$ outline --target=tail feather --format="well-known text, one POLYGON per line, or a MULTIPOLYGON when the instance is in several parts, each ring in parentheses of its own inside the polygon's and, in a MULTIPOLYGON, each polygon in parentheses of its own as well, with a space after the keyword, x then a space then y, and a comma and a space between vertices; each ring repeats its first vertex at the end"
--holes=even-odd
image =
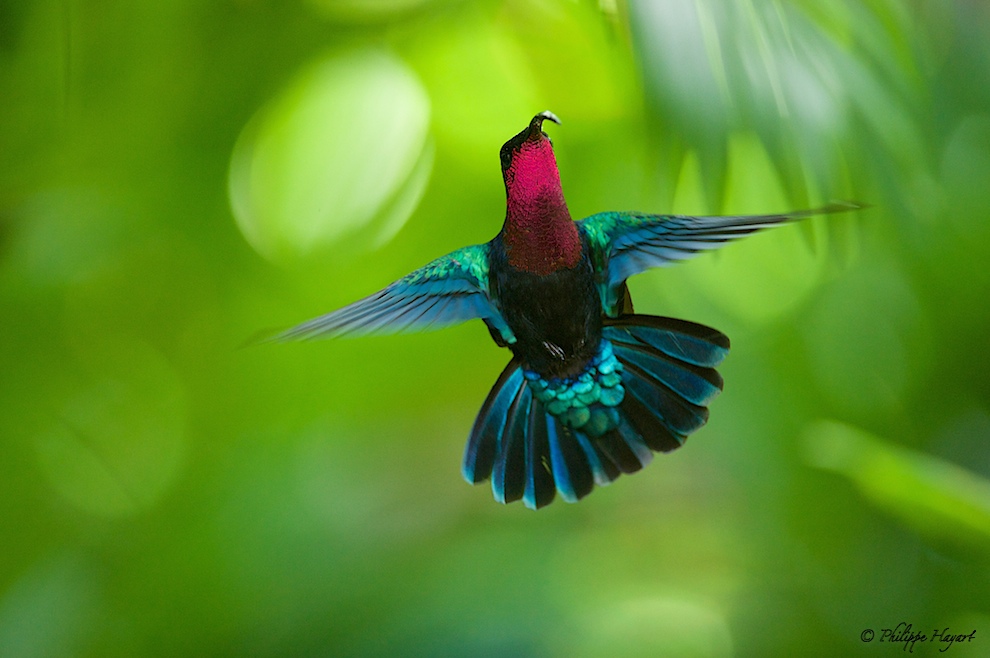
POLYGON ((719 331, 707 326, 680 319, 640 315, 627 315, 607 321, 607 331, 611 340, 628 344, 637 342, 654 348, 669 356, 689 364, 703 367, 714 368, 722 362, 728 353, 730 344, 728 338, 719 331))
POLYGON ((534 399, 530 415, 530 428, 526 449, 524 504, 531 509, 537 509, 550 503, 554 499, 556 491, 554 478, 551 469, 550 445, 548 433, 548 424, 553 421, 544 411, 540 403, 534 399))
POLYGON ((585 453, 592 472, 594 483, 600 486, 605 486, 615 480, 622 473, 611 459, 607 456, 599 446, 597 441, 592 441, 584 432, 573 431, 573 436, 585 453))
POLYGON ((605 433, 597 439, 597 443, 602 450, 609 458, 620 472, 627 474, 637 472, 653 459, 648 447, 644 452, 641 440, 637 433, 626 425, 620 425, 619 427, 605 433))
POLYGON ((513 502, 523 497, 525 486, 525 460, 526 448, 525 444, 528 434, 529 416, 532 399, 532 395, 528 386, 522 385, 518 389, 508 412, 504 431, 501 435, 492 471, 492 483, 493 495, 499 502, 506 503, 513 502))
POLYGON ((510 361, 486 399, 472 429, 465 452, 463 472, 468 482, 477 483, 491 477, 494 497, 504 503, 522 499, 527 507, 537 509, 551 503, 558 491, 563 500, 573 503, 590 493, 595 485, 606 486, 621 474, 637 472, 651 461, 653 453, 673 451, 708 420, 707 406, 722 389, 722 377, 713 369, 727 356, 729 339, 715 329, 681 320, 639 315, 627 315, 607 321, 600 355, 589 362, 581 376, 566 380, 544 380, 514 359, 510 361), (570 407, 560 402, 575 400, 570 407))
POLYGON ((656 414, 632 395, 623 402, 622 408, 630 425, 644 440, 652 451, 661 452, 670 452, 684 444, 685 436, 672 432, 656 414))
MULTIPOLYGON (((663 383, 626 361, 623 382, 628 392, 635 397, 649 410, 672 432, 685 436, 695 431, 705 424, 708 418, 708 408, 693 405, 663 383)), ((617 356, 620 362, 624 362, 620 352, 617 356)))
POLYGON ((548 423, 551 460, 551 468, 555 484, 563 499, 568 502, 576 502, 592 491, 594 484, 594 470, 591 461, 598 458, 585 452, 572 432, 554 418, 548 423))
POLYGON ((466 447, 462 470, 463 475, 469 483, 478 484, 490 476, 494 462, 497 448, 500 443, 509 409, 519 388, 523 383, 522 371, 514 358, 503 371, 489 393, 476 418, 466 447))
MULTIPOLYGON (((655 380, 661 382, 679 397, 697 406, 705 406, 721 392, 723 383, 721 376, 711 368, 703 368, 683 362, 679 362, 672 358, 647 345, 631 345, 615 342, 615 350, 617 358, 626 365, 632 365, 651 376, 655 380)), ((609 334, 616 332, 605 332, 609 334)))

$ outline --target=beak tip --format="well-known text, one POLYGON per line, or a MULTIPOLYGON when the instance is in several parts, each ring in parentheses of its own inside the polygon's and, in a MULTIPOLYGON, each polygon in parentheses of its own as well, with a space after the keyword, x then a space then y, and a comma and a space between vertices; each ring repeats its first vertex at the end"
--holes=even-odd
POLYGON ((551 121, 559 125, 561 123, 558 117, 550 111, 544 111, 534 116, 530 123, 528 131, 528 138, 533 139, 544 134, 542 131, 542 125, 545 120, 551 121))
POLYGON ((533 123, 537 123, 542 124, 543 120, 549 120, 556 124, 561 125, 561 121, 555 114, 548 110, 546 110, 534 116, 533 123))

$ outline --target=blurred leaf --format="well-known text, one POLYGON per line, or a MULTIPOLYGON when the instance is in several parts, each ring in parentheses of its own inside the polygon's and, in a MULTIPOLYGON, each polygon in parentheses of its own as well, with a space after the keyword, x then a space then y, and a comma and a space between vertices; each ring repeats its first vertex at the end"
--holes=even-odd
POLYGON ((805 430, 804 438, 807 460, 811 465, 839 473, 850 479, 871 502, 899 517, 906 523, 937 538, 945 537, 974 544, 985 549, 990 549, 990 482, 961 467, 924 454, 897 446, 855 427, 832 421, 818 421, 805 430))
MULTIPOLYGON (((750 128, 766 146, 774 164, 784 171, 801 162, 801 170, 790 171, 784 180, 786 194, 801 200, 811 191, 821 191, 827 198, 848 196, 841 167, 851 158, 866 160, 877 158, 911 169, 922 162, 923 140, 909 108, 924 90, 908 49, 916 27, 896 2, 864 3, 851 0, 835 0, 823 12, 817 3, 782 3, 776 0, 674 0, 662 3, 633 0, 630 4, 636 46, 643 62, 647 96, 664 130, 675 133, 698 153, 701 170, 714 179, 727 141, 740 127, 750 128), (859 121, 865 118, 866 138, 882 145, 882 153, 847 148, 850 142, 861 138, 859 121)), ((718 188, 706 190, 706 198, 720 207, 723 198, 718 188)))

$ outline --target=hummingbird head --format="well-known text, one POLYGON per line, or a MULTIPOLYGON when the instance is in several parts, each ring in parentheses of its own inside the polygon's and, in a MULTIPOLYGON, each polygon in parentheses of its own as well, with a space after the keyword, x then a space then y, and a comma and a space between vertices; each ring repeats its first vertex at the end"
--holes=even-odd
POLYGON ((527 127, 504 144, 500 152, 501 164, 507 191, 511 197, 514 190, 527 191, 535 193, 538 189, 552 183, 559 187, 559 176, 551 142, 548 136, 542 130, 542 124, 546 119, 560 125, 560 120, 551 112, 545 111, 534 116, 527 127))

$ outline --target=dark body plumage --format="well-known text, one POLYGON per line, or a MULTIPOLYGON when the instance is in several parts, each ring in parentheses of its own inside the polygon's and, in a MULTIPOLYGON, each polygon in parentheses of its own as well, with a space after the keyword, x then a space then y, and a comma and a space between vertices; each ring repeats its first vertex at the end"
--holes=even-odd
POLYGON ((729 339, 715 329, 683 320, 634 314, 626 279, 649 268, 671 264, 770 226, 820 214, 855 209, 857 204, 835 204, 814 210, 762 216, 702 217, 607 211, 573 222, 564 199, 552 146, 542 127, 543 120, 559 121, 547 111, 533 118, 529 126, 503 145, 500 155, 508 203, 503 229, 488 243, 466 247, 437 259, 366 298, 278 335, 280 340, 421 330, 482 318, 498 346, 507 347, 514 353, 484 402, 468 437, 462 469, 465 479, 475 484, 489 479, 495 499, 504 503, 522 499, 529 508, 541 508, 559 495, 570 503, 650 462, 654 453, 674 450, 708 420, 708 404, 722 391, 722 379, 715 369, 728 354, 729 339))
POLYGON ((490 285, 499 302, 502 315, 518 340, 508 347, 519 360, 546 377, 565 377, 575 373, 596 354, 602 332, 602 316, 592 263, 587 254, 587 239, 582 239, 582 256, 575 267, 561 269, 546 275, 538 275, 515 269, 508 262, 502 240, 493 240, 490 244, 490 285))

